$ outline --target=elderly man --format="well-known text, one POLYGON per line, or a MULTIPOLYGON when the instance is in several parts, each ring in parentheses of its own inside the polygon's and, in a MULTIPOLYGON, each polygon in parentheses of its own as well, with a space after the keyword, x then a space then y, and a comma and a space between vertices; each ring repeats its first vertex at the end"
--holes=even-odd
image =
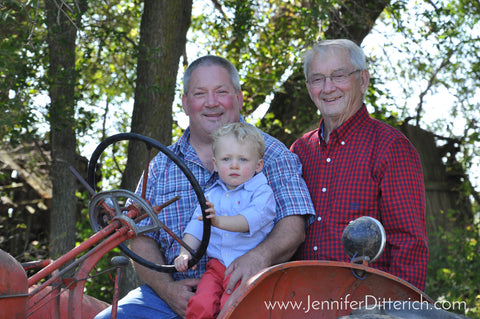
POLYGON ((360 47, 350 40, 339 39, 322 41, 314 45, 305 55, 304 68, 308 93, 322 115, 318 129, 305 134, 291 146, 291 150, 298 155, 303 167, 303 176, 309 189, 316 210, 316 220, 308 227, 305 241, 296 254, 296 258, 347 261, 348 257, 343 250, 341 239, 343 230, 349 222, 361 216, 370 216, 379 220, 385 228, 387 240, 385 252, 371 266, 390 273, 407 281, 424 291, 425 286, 428 255, 425 215, 425 196, 423 175, 419 155, 407 138, 394 128, 370 117, 363 100, 370 81, 364 54, 360 47))

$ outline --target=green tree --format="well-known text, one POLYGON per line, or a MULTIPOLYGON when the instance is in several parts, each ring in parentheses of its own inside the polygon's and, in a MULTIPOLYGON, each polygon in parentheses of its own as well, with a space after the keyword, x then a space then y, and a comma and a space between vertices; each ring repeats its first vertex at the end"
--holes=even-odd
POLYGON ((14 145, 23 137, 35 134, 35 123, 39 120, 32 110, 32 101, 30 97, 38 90, 31 85, 31 80, 42 70, 38 66, 41 62, 40 54, 42 50, 39 39, 32 30, 35 24, 35 16, 34 11, 38 10, 34 4, 24 4, 18 1, 3 1, 0 7, 0 58, 0 111, 2 115, 0 119, 0 134, 2 142, 8 142, 14 145))

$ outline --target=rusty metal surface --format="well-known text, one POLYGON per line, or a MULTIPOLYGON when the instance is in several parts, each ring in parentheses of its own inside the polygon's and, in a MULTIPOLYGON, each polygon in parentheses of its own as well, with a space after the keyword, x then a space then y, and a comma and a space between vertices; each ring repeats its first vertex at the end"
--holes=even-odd
MULTIPOLYGON (((72 290, 64 289, 64 288, 57 290, 50 286, 37 293, 33 294, 29 300, 28 312, 27 314, 29 319, 55 319, 72 318, 72 305, 70 305, 71 301, 75 299, 72 295, 72 290)), ((76 312, 75 316, 84 319, 90 319, 110 305, 92 297, 87 295, 83 295, 80 302, 76 306, 76 312)), ((26 317, 17 317, 20 318, 28 318, 26 317)))
POLYGON ((377 304, 394 300, 405 301, 420 301, 431 304, 431 299, 421 291, 407 282, 387 273, 362 265, 340 262, 318 261, 296 261, 275 266, 267 269, 250 280, 248 285, 243 287, 230 298, 218 318, 247 318, 251 319, 260 318, 336 318, 340 316, 350 314, 352 310, 368 305, 377 304), (352 269, 365 272, 365 279, 360 279, 352 274, 352 269))
POLYGON ((54 319, 58 318, 81 319, 93 318, 99 312, 109 305, 83 293, 84 285, 90 271, 102 256, 133 234, 128 233, 129 228, 115 221, 66 254, 55 261, 45 263, 45 267, 28 278, 24 269, 13 257, 0 249, 0 319, 11 318, 54 319), (64 276, 69 270, 76 268, 75 275, 69 279, 64 276), (72 263, 60 270, 68 262, 75 259, 72 263), (53 287, 69 287, 59 289, 53 287))
POLYGON ((15 260, 12 256, 0 249, 0 318, 25 318, 28 292, 27 294, 27 277, 25 272, 19 262, 15 260))

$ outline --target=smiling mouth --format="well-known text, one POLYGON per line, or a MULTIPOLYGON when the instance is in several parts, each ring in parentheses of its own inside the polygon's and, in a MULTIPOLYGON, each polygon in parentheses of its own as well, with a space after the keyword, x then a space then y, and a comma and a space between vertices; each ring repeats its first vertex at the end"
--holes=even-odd
POLYGON ((210 114, 204 114, 202 115, 208 118, 216 118, 222 116, 223 113, 214 113, 210 114))
POLYGON ((334 97, 330 98, 324 98, 323 100, 326 102, 333 102, 341 98, 339 97, 334 97))

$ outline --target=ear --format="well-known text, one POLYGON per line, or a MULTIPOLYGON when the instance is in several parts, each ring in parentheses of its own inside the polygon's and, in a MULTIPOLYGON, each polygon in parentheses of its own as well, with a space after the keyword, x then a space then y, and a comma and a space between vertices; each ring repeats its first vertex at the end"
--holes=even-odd
POLYGON ((360 76, 361 84, 362 93, 365 94, 366 90, 368 89, 369 83, 370 75, 368 70, 364 70, 360 72, 360 76))
POLYGON ((217 163, 216 165, 215 157, 212 157, 212 161, 214 166, 214 171, 218 172, 217 163))
POLYGON ((255 171, 257 172, 255 173, 260 173, 262 171, 264 164, 264 163, 263 159, 259 159, 257 163, 257 166, 255 171))
POLYGON ((239 112, 242 109, 243 105, 243 91, 240 89, 237 94, 237 100, 239 104, 238 103, 239 107, 239 112))
POLYGON ((188 99, 186 95, 184 93, 182 96, 182 106, 184 111, 187 116, 189 116, 188 103, 188 99))

